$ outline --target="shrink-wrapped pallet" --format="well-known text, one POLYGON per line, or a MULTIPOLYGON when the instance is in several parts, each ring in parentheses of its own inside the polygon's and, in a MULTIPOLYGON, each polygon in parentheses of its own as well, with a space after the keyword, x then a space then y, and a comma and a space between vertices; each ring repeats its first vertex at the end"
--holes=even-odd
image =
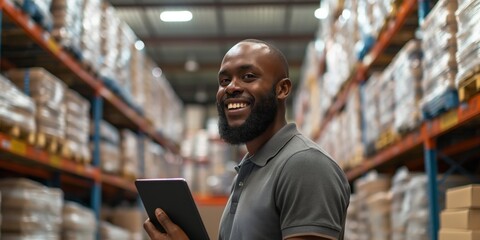
MULTIPOLYGON (((120 141, 120 134, 118 130, 108 122, 101 120, 99 126, 99 133, 100 140, 99 147, 100 163, 100 167, 103 172, 114 174, 119 174, 121 166, 120 141)), ((94 134, 94 125, 92 124, 90 128, 92 137, 94 134)), ((90 149, 93 150, 93 144, 90 149)))
POLYGON ((52 36, 63 46, 75 54, 80 54, 81 44, 82 27, 83 15, 83 0, 52 0, 51 12, 53 17, 53 25, 52 36))
POLYGON ((31 180, 19 178, 8 178, 0 180, 0 190, 2 197, 1 207, 3 222, 1 227, 2 231, 2 239, 12 239, 16 237, 20 237, 20 239, 28 239, 28 237, 37 237, 50 236, 54 239, 59 239, 62 221, 63 193, 60 189, 53 188, 49 188, 31 180))
POLYGON ((421 27, 423 31, 422 49, 424 53, 423 64, 423 75, 422 84, 423 94, 422 105, 430 102, 437 97, 445 93, 447 90, 455 88, 455 82, 457 71, 457 65, 456 56, 457 46, 456 39, 457 25, 455 17, 455 12, 457 8, 457 1, 444 0, 440 0, 435 5, 425 19, 421 27))
POLYGON ((395 57, 391 64, 393 67, 393 76, 395 88, 394 94, 395 98, 395 106, 394 127, 396 132, 400 133, 404 133, 414 129, 420 124, 421 116, 420 102, 422 95, 421 83, 422 77, 422 68, 421 64, 422 58, 422 52, 420 42, 419 40, 411 40, 405 44, 405 45, 395 57))
POLYGON ((137 207, 125 207, 121 206, 114 209, 111 214, 111 222, 115 225, 128 231, 130 235, 130 240, 141 240, 143 235, 142 235, 144 231, 143 226, 144 220, 143 210, 137 207))
POLYGON ((139 164, 138 159, 139 155, 138 150, 138 145, 139 147, 137 135, 130 130, 124 129, 121 132, 121 175, 133 179, 139 177, 139 164))
POLYGON ((457 39, 458 50, 456 54, 456 58, 458 63, 458 72, 456 80, 456 86, 462 85, 463 81, 467 80, 472 74, 480 72, 480 23, 480 2, 475 0, 459 1, 459 7, 455 14, 456 16, 458 26, 457 39))
POLYGON ((32 99, 26 95, 6 78, 0 74, 0 90, 2 93, 0 97, 0 121, 2 124, 11 127, 19 126, 20 130, 28 133, 32 133, 36 131, 35 117, 36 111, 36 107, 32 99))
POLYGON ((120 38, 118 38, 121 21, 118 17, 114 8, 107 2, 103 2, 101 9, 101 26, 100 24, 101 37, 100 52, 103 60, 100 67, 99 72, 101 77, 110 79, 114 81, 119 81, 115 71, 116 69, 116 65, 119 54, 118 43, 120 38))
POLYGON ((380 134, 379 112, 379 108, 378 104, 380 91, 380 73, 376 72, 371 75, 367 82, 363 85, 361 89, 362 104, 363 124, 364 122, 363 137, 366 151, 366 155, 370 155, 375 152, 375 142, 380 134))
POLYGON ((63 221, 62 226, 62 239, 69 240, 92 240, 96 239, 96 232, 97 228, 96 219, 94 212, 90 209, 83 206, 75 202, 67 201, 64 205, 62 212, 62 217, 63 221))
POLYGON ((101 13, 102 15, 101 6, 102 0, 85 0, 82 11, 83 18, 82 25, 81 46, 82 62, 89 68, 93 71, 97 73, 99 72, 99 68, 103 62, 100 50, 101 42, 101 36, 104 34, 101 30, 101 13))
POLYGON ((66 157, 72 157, 76 160, 79 160, 83 162, 91 162, 91 155, 89 147, 90 114, 90 103, 76 92, 67 89, 67 92, 65 100, 66 110, 66 139, 63 150, 66 157))
POLYGON ((65 116, 66 110, 64 102, 66 89, 66 85, 56 77, 43 68, 28 68, 26 69, 12 69, 7 72, 7 75, 12 82, 21 89, 26 89, 36 104, 36 114, 35 116, 37 132, 47 138, 61 140, 65 139, 65 124, 66 126, 65 116))

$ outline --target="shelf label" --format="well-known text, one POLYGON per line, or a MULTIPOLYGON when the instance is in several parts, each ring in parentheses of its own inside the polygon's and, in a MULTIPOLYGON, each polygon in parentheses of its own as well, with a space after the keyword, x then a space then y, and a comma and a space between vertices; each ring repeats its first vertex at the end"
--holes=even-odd
POLYGON ((15 153, 16 154, 24 156, 26 155, 26 144, 20 141, 13 139, 10 142, 10 148, 11 152, 15 153))
POLYGON ((440 130, 443 131, 448 129, 458 124, 458 116, 457 111, 453 110, 454 111, 450 111, 441 116, 439 120, 440 130))
POLYGON ((59 46, 52 37, 51 38, 49 34, 48 35, 44 35, 44 38, 48 39, 46 41, 46 42, 49 49, 55 54, 59 54, 60 50, 59 46))
POLYGON ((62 167, 61 166, 61 158, 59 156, 55 155, 50 155, 49 157, 49 161, 51 165, 52 166, 58 168, 62 167))

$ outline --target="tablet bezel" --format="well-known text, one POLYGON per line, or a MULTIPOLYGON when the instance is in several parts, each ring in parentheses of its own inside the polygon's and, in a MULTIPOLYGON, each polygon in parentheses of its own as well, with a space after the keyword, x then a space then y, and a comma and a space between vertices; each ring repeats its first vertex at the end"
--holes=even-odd
POLYGON ((155 208, 162 208, 172 221, 180 227, 187 235, 190 239, 201 240, 209 240, 209 237, 191 192, 185 179, 181 178, 158 178, 154 179, 138 179, 135 181, 135 185, 150 220, 160 231, 165 232, 163 228, 156 218, 155 213, 155 208))

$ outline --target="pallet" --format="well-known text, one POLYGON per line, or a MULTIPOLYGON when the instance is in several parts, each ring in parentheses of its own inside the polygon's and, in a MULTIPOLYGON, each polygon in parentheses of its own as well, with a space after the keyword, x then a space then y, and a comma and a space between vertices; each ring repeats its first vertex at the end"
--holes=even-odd
POLYGON ((41 132, 37 132, 36 135, 35 139, 35 143, 34 145, 38 147, 46 150, 50 153, 55 154, 57 154, 62 147, 63 143, 63 139, 60 138, 56 136, 52 136, 52 135, 41 132))
POLYGON ((73 161, 80 164, 85 165, 90 164, 91 162, 91 158, 88 157, 83 154, 81 150, 75 151, 72 150, 67 142, 65 142, 62 146, 60 150, 60 155, 65 158, 73 161))
POLYGON ((35 140, 35 134, 33 131, 20 127, 20 125, 16 124, 11 124, 7 122, 0 120, 0 131, 7 134, 12 137, 26 142, 29 144, 34 144, 35 140))
POLYGON ((375 143, 375 147, 377 151, 382 149, 392 144, 398 140, 399 138, 400 140, 400 136, 392 130, 388 130, 386 131, 381 133, 379 137, 375 143))
POLYGON ((477 72, 477 73, 464 80, 460 81, 458 84, 458 91, 459 99, 461 102, 465 102, 471 99, 472 97, 480 92, 480 73, 477 72))
POLYGON ((459 105, 459 101, 458 92, 456 89, 448 89, 442 94, 441 94, 430 101, 426 103, 422 107, 422 115, 424 119, 429 120, 434 118, 451 109, 455 108, 459 105))

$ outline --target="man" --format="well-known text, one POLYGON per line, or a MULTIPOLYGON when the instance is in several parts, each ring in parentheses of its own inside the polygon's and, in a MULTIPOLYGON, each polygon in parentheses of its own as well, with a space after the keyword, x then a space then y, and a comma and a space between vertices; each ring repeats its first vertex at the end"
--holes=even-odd
MULTIPOLYGON (((239 42, 229 50, 223 59, 218 76, 219 86, 217 94, 217 106, 219 114, 219 126, 220 136, 226 141, 232 144, 245 143, 248 152, 237 168, 238 173, 220 223, 219 238, 227 240, 234 239, 250 240, 265 239, 343 239, 346 213, 349 202, 350 192, 349 184, 343 172, 334 161, 315 144, 297 131, 295 124, 286 124, 286 99, 290 95, 292 86, 289 76, 288 64, 284 56, 277 48, 263 41, 250 39, 239 42)), ((157 209, 156 216, 168 233, 158 232, 148 219, 143 226, 152 239, 188 239, 184 232, 176 225, 170 221, 168 217, 161 209, 157 209)))

